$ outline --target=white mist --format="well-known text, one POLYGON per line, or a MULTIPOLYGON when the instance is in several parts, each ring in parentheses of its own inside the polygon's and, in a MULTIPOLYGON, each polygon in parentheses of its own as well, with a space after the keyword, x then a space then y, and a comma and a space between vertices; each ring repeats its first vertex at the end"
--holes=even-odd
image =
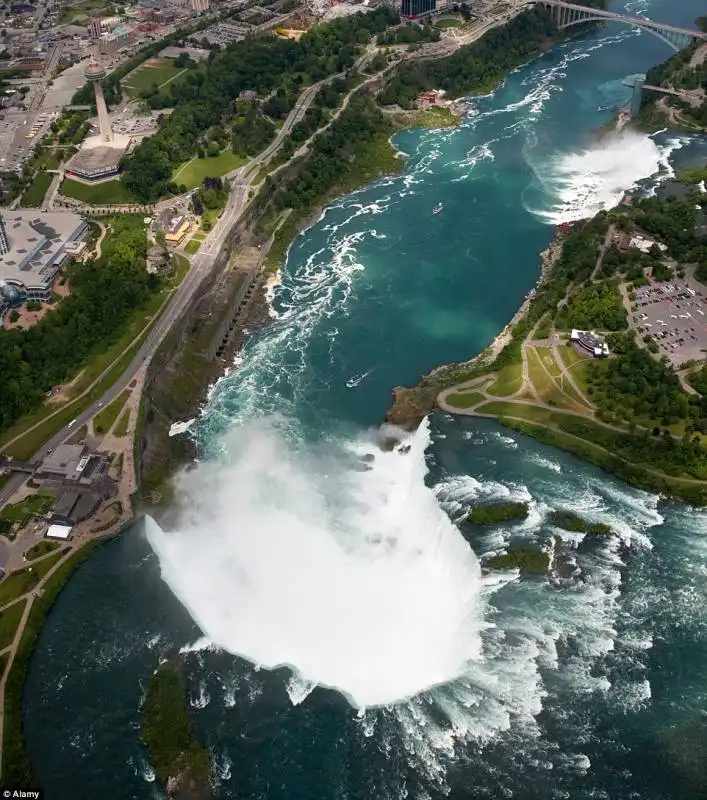
POLYGON ((410 450, 382 452, 370 442, 358 442, 343 448, 331 444, 318 453, 300 451, 272 425, 253 423, 234 432, 226 443, 230 463, 208 462, 183 475, 177 487, 185 510, 179 530, 165 531, 148 519, 147 536, 160 561, 163 577, 213 644, 263 667, 290 666, 301 681, 339 689, 356 708, 390 705, 467 673, 470 663, 481 658, 480 631, 483 625, 480 571, 475 555, 424 484, 427 424, 403 442, 410 450), (373 453, 368 465, 360 458, 373 453))
POLYGON ((591 217, 601 211, 610 209, 618 205, 626 191, 642 180, 665 170, 666 176, 671 173, 668 161, 669 153, 681 143, 675 142, 660 147, 651 137, 629 130, 606 135, 592 147, 555 157, 541 166, 533 166, 539 180, 552 200, 549 208, 533 212, 554 225, 591 217))

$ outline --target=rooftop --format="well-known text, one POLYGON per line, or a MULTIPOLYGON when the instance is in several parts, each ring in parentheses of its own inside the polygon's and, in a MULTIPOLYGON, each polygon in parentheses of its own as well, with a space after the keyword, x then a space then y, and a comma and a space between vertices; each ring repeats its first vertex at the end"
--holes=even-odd
POLYGON ((80 465, 82 470, 86 466, 85 455, 87 448, 83 445, 77 445, 61 444, 50 454, 43 460, 38 471, 43 474, 48 473, 56 475, 60 474, 68 477, 76 474, 80 465))
POLYGON ((33 209, 5 210, 2 215, 10 246, 8 253, 0 256, 0 282, 13 282, 28 286, 45 285, 53 276, 56 271, 56 259, 61 256, 65 242, 79 239, 86 225, 79 215, 69 213, 43 213, 33 209))

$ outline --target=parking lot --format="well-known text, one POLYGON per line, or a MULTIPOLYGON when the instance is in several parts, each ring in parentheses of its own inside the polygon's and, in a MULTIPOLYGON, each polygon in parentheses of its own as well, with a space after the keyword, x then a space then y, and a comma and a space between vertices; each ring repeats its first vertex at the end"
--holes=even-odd
POLYGON ((0 171, 7 171, 20 172, 24 163, 50 125, 53 115, 49 113, 44 113, 8 110, 5 114, 5 118, 0 121, 0 171))
POLYGON ((632 326, 643 329, 641 336, 649 335, 659 346, 661 355, 666 355, 673 365, 677 366, 691 359, 704 360, 707 349, 707 289, 689 274, 684 280, 677 279, 660 283, 655 283, 636 289, 636 312, 631 315, 632 326))

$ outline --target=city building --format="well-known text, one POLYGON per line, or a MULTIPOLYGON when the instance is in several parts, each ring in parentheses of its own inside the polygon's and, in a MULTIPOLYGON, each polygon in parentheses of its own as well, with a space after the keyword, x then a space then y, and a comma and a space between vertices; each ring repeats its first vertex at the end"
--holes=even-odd
POLYGON ((610 354, 609 347, 603 339, 593 331, 585 331, 573 329, 570 336, 571 341, 595 358, 606 357, 610 354))
POLYGON ((184 216, 178 216, 171 219, 168 225, 165 235, 165 242, 169 245, 174 246, 178 246, 185 236, 189 229, 190 225, 189 219, 184 216))
POLYGON ((101 20, 98 18, 92 18, 88 26, 88 34, 90 39, 99 39, 103 31, 102 29, 101 20))
POLYGON ((194 61, 199 62, 209 57, 209 51, 202 48, 169 46, 158 53, 158 57, 176 60, 178 58, 183 54, 185 54, 194 61))
POLYGON ((72 213, 42 213, 32 208, 3 212, 3 238, 7 248, 0 256, 0 317, 9 309, 20 305, 28 300, 48 300, 51 296, 54 280, 64 264, 73 256, 76 247, 86 236, 89 228, 82 218, 72 213))
POLYGON ((62 485, 71 484, 78 486, 91 486, 101 479, 108 469, 108 461, 104 455, 92 452, 83 444, 62 444, 44 458, 34 472, 34 478, 39 481, 52 482, 62 485))
POLYGON ((201 12, 208 11, 210 7, 210 0, 190 0, 190 7, 192 11, 197 12, 201 12))
POLYGON ((435 11, 437 6, 436 0, 402 0, 400 10, 400 12, 403 17, 414 18, 422 15, 431 13, 435 11))
POLYGON ((93 57, 84 72, 85 79, 93 85, 95 101, 98 116, 100 132, 100 136, 104 143, 109 143, 112 139, 112 133, 108 117, 108 114, 102 87, 102 82, 105 78, 107 73, 105 68, 97 62, 93 57))
POLYGON ((52 523, 59 523, 64 528, 68 528, 67 537, 72 526, 91 516, 102 502, 102 495, 91 490, 78 491, 67 488, 58 493, 52 507, 52 523))
POLYGON ((8 253, 10 248, 9 243, 9 239, 6 231, 4 219, 0 214, 0 255, 4 255, 8 253))

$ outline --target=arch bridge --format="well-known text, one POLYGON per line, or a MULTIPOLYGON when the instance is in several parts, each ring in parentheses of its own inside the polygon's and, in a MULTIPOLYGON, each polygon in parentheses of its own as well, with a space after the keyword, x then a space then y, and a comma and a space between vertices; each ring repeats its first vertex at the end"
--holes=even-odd
POLYGON ((534 4, 545 7, 559 29, 564 29, 578 24, 597 21, 602 22, 618 22, 641 28, 654 35, 677 51, 682 49, 697 41, 707 41, 707 33, 701 31, 678 27, 654 21, 646 18, 624 15, 559 0, 535 0, 534 4))

